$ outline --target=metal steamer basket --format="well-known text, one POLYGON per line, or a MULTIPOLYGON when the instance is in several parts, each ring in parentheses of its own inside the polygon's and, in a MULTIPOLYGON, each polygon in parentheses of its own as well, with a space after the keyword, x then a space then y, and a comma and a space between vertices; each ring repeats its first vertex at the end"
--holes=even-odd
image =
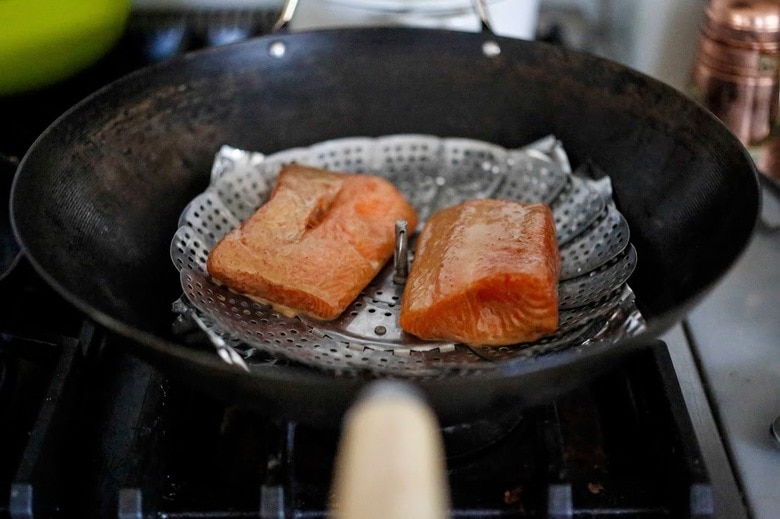
MULTIPOLYGON (((268 155, 223 146, 216 156, 209 187, 184 209, 171 244, 171 257, 180 274, 184 297, 174 304, 174 311, 201 327, 226 362, 251 370, 253 363, 268 357, 257 352, 340 375, 385 376, 416 378, 485 372, 507 362, 520 362, 565 348, 585 348, 597 341, 613 342, 643 331, 644 323, 627 282, 637 262, 627 223, 613 203, 610 181, 588 163, 573 173, 562 144, 553 135, 519 149, 508 150, 491 143, 461 138, 443 138, 426 135, 394 135, 376 138, 344 138, 268 155), (350 173, 362 172, 384 176, 394 183, 419 213, 421 224, 436 210, 476 197, 547 203, 554 214, 561 259, 559 294, 559 330, 536 342, 504 347, 473 347, 454 343, 423 341, 403 331, 397 323, 403 286, 393 280, 393 264, 388 264, 337 319, 325 323, 303 316, 292 319, 213 282, 206 272, 206 259, 213 246, 268 199, 281 166, 293 162, 350 173)), ((413 257, 414 240, 409 247, 413 257)))

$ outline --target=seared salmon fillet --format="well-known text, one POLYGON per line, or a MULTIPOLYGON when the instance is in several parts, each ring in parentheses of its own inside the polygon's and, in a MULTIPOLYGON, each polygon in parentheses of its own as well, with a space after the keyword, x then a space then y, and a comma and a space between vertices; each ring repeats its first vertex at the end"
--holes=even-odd
POLYGON ((235 291, 273 305, 276 310, 287 315, 305 314, 321 320, 330 320, 340 315, 380 270, 393 253, 395 241, 394 223, 399 219, 406 219, 412 228, 417 225, 417 213, 388 180, 376 176, 338 173, 294 164, 283 168, 269 200, 240 226, 229 233, 214 247, 208 257, 207 270, 212 277, 235 291))
POLYGON ((424 339, 456 341, 471 345, 497 346, 533 341, 556 330, 558 326, 558 286, 560 263, 553 216, 545 204, 528 204, 499 200, 471 200, 436 212, 427 222, 420 235, 412 268, 403 293, 399 325, 406 331, 424 339))

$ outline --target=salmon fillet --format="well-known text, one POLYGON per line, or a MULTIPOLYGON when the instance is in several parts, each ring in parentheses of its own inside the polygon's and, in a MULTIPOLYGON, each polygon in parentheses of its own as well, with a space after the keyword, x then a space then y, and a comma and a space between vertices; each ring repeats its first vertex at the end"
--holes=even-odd
POLYGON ((498 200, 472 200, 438 211, 428 220, 420 236, 410 274, 403 294, 399 325, 406 331, 424 339, 456 341, 471 345, 497 346, 533 341, 556 330, 558 326, 558 285, 560 261, 552 213, 545 204, 527 204, 498 200))
POLYGON ((417 225, 417 213, 390 182, 377 176, 338 173, 294 164, 283 168, 269 200, 239 227, 227 234, 212 250, 207 260, 207 270, 212 277, 235 291, 273 305, 276 310, 287 315, 305 314, 321 320, 330 320, 340 315, 380 270, 393 253, 395 241, 394 223, 399 219, 406 219, 412 229, 417 225))

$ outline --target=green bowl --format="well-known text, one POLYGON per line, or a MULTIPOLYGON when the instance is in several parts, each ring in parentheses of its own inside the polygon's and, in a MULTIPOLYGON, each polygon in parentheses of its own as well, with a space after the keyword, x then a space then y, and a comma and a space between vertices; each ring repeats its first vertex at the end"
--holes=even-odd
POLYGON ((66 78, 94 63, 114 45, 122 33, 130 10, 130 0, 0 0, 0 89, 0 96, 41 88, 66 78))

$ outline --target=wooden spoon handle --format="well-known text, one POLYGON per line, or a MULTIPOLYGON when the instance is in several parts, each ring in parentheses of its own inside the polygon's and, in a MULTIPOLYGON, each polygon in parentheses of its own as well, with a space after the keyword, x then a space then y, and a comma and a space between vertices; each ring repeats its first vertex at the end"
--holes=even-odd
POLYGON ((447 517, 449 506, 449 493, 446 476, 444 452, 438 423, 435 416, 412 387, 405 383, 383 381, 372 385, 347 413, 337 456, 331 505, 331 516, 342 519, 362 519, 370 517, 379 519, 438 518, 447 517))

